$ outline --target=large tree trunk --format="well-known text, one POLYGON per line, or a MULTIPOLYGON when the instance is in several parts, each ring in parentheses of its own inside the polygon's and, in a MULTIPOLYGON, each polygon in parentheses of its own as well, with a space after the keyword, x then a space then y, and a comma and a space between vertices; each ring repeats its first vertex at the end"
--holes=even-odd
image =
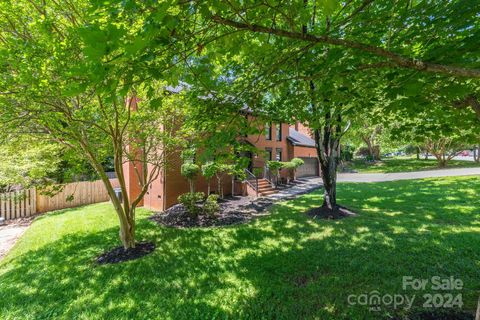
POLYGON ((114 164, 120 186, 122 191, 123 199, 123 205, 117 197, 113 187, 103 168, 94 156, 87 144, 82 141, 80 143, 90 163, 94 168, 98 174, 104 185, 119 219, 120 225, 119 236, 125 250, 135 247, 135 205, 130 206, 121 159, 118 155, 118 148, 115 148, 114 157, 114 164))
POLYGON ((375 137, 376 133, 373 134, 369 136, 363 136, 362 139, 365 143, 367 146, 368 153, 372 160, 376 161, 380 161, 380 147, 379 145, 375 145, 375 137))
MULTIPOLYGON (((334 132, 335 128, 331 125, 330 117, 331 117, 330 113, 327 113, 326 118, 326 123, 323 129, 324 130, 316 129, 314 131, 317 152, 321 169, 321 175, 323 183, 324 191, 323 207, 326 207, 331 210, 337 208, 336 192, 337 172, 337 167, 339 156, 339 144, 340 136, 337 132, 337 137, 334 137, 334 132)), ((340 129, 337 125, 336 130, 340 129)))
POLYGON ((330 157, 325 161, 320 161, 321 173, 324 189, 324 193, 323 206, 332 209, 337 206, 336 193, 336 178, 337 173, 336 171, 337 165, 336 160, 330 157))
MULTIPOLYGON (((133 219, 125 219, 127 220, 125 223, 121 222, 120 225, 120 229, 119 234, 121 241, 123 245, 125 250, 136 247, 135 246, 135 220, 133 219)), ((132 217, 135 213, 131 212, 127 215, 132 217)))

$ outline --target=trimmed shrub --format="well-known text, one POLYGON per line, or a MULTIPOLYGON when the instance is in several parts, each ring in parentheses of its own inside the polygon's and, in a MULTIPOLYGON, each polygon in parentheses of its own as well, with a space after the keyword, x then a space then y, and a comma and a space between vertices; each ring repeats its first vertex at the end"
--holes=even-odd
POLYGON ((272 173, 278 174, 278 171, 282 168, 284 164, 283 162, 275 161, 267 161, 267 164, 268 168, 272 171, 272 173))
POLYGON ((204 199, 205 195, 203 192, 198 192, 194 193, 185 193, 181 195, 178 197, 178 201, 184 206, 189 214, 193 217, 197 217, 200 212, 201 212, 201 208, 198 204, 204 199))
POLYGON ((298 158, 294 158, 290 161, 293 165, 294 163, 295 169, 299 167, 304 164, 304 161, 302 159, 298 158))
POLYGON ((181 167, 181 175, 188 179, 190 189, 190 193, 193 194, 194 192, 194 180, 197 176, 200 171, 200 167, 196 164, 188 161, 188 162, 183 163, 181 167))
POLYGON ((283 162, 282 164, 282 168, 286 169, 291 170, 295 169, 296 167, 295 163, 294 163, 290 161, 291 162, 283 162))
POLYGON ((182 164, 181 169, 181 175, 189 179, 194 179, 198 174, 200 170, 200 168, 197 164, 189 162, 185 162, 187 163, 182 164))
POLYGON ((298 168, 304 164, 304 162, 302 159, 298 158, 294 158, 289 162, 288 169, 289 169, 293 171, 293 179, 296 180, 296 172, 297 168, 298 168))
POLYGON ((202 175, 206 178, 208 187, 207 192, 207 197, 210 193, 211 187, 211 180, 216 174, 219 169, 218 164, 212 161, 209 161, 204 164, 201 166, 202 175))
POLYGON ((216 194, 212 194, 207 197, 207 198, 204 204, 203 205, 203 213, 208 216, 211 217, 216 216, 214 215, 220 211, 220 207, 218 203, 218 195, 216 194))

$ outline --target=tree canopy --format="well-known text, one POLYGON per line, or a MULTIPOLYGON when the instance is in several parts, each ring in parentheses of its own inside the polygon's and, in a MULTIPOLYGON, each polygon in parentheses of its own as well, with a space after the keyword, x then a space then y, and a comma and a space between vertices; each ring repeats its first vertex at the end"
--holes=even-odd
POLYGON ((312 127, 326 192, 324 202, 329 208, 336 207, 336 167, 340 154, 340 141, 355 121, 366 114, 391 114, 402 124, 415 123, 419 130, 449 125, 460 127, 465 120, 477 128, 480 117, 480 4, 475 0, 442 1, 429 0, 389 1, 356 0, 342 2, 333 0, 275 1, 256 0, 206 1, 148 0, 144 1, 50 0, 38 2, 26 0, 0 2, 0 121, 11 132, 47 135, 53 140, 84 156, 104 182, 119 217, 122 242, 126 249, 134 246, 135 208, 141 201, 150 184, 168 163, 167 151, 192 142, 192 132, 199 132, 205 139, 200 145, 210 157, 217 156, 229 147, 241 152, 243 146, 236 137, 252 131, 244 116, 244 110, 282 122, 300 121, 312 127), (101 161, 113 155, 113 162, 124 196, 122 203, 116 199, 112 186, 105 174, 101 161), (140 195, 131 199, 128 195, 123 165, 128 159, 139 181, 140 195), (188 83, 188 93, 172 93, 179 83, 188 83), (181 122, 185 124, 183 130, 177 130, 181 122))

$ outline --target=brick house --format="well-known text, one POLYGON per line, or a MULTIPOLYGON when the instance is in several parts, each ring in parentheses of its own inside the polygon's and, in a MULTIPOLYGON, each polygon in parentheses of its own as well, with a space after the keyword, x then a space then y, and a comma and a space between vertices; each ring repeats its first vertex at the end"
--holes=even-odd
MULTIPOLYGON (((291 125, 284 123, 267 123, 261 129, 259 134, 251 134, 241 139, 254 147, 259 152, 242 155, 251 159, 247 171, 251 175, 255 168, 265 168, 267 160, 288 161, 296 157, 301 158, 306 163, 297 170, 297 177, 319 176, 319 166, 314 141, 309 135, 309 129, 300 124, 291 125)), ((189 191, 188 181, 181 175, 180 169, 182 164, 179 151, 171 155, 170 165, 162 171, 158 178, 153 182, 140 205, 152 210, 162 211, 177 203, 178 196, 189 191)), ((271 181, 267 178, 265 170, 258 178, 258 184, 253 186, 247 182, 224 179, 223 186, 225 194, 232 194, 232 188, 235 194, 250 195, 264 195, 276 192, 272 187, 271 181)), ((130 196, 134 196, 140 192, 139 184, 132 163, 125 163, 124 167, 127 189, 130 196)), ((207 192, 207 181, 200 175, 195 184, 197 191, 207 192)), ((282 169, 280 176, 285 179, 289 173, 282 169)), ((216 181, 211 181, 212 190, 216 190, 216 181)), ((255 119, 248 111, 246 116, 255 119)))

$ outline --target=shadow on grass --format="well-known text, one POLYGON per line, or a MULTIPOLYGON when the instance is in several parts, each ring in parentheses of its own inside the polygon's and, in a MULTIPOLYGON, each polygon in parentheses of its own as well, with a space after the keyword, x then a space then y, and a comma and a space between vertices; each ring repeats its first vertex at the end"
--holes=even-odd
MULTIPOLYGON (((93 233, 70 234, 39 249, 16 257, 5 266, 7 270, 0 277, 0 314, 6 319, 15 317, 22 318, 148 318, 203 319, 207 318, 324 319, 375 319, 393 310, 388 308, 379 313, 373 313, 365 306, 350 306, 347 302, 348 295, 366 293, 376 290, 383 294, 405 293, 402 289, 402 276, 428 279, 434 275, 444 277, 455 276, 464 282, 463 298, 466 309, 473 310, 478 296, 480 274, 479 201, 474 191, 480 188, 480 180, 471 178, 452 181, 428 180, 394 182, 363 185, 343 184, 339 186, 340 202, 360 213, 357 217, 336 221, 318 221, 307 218, 304 212, 320 203, 321 196, 318 191, 295 200, 277 205, 269 216, 245 225, 208 229, 176 229, 162 228, 143 218, 138 221, 138 240, 154 240, 157 246, 154 253, 141 259, 116 265, 96 266, 92 262, 96 255, 118 244, 116 227, 93 233)), ((423 292, 406 291, 419 295, 416 305, 421 305, 423 292)))

